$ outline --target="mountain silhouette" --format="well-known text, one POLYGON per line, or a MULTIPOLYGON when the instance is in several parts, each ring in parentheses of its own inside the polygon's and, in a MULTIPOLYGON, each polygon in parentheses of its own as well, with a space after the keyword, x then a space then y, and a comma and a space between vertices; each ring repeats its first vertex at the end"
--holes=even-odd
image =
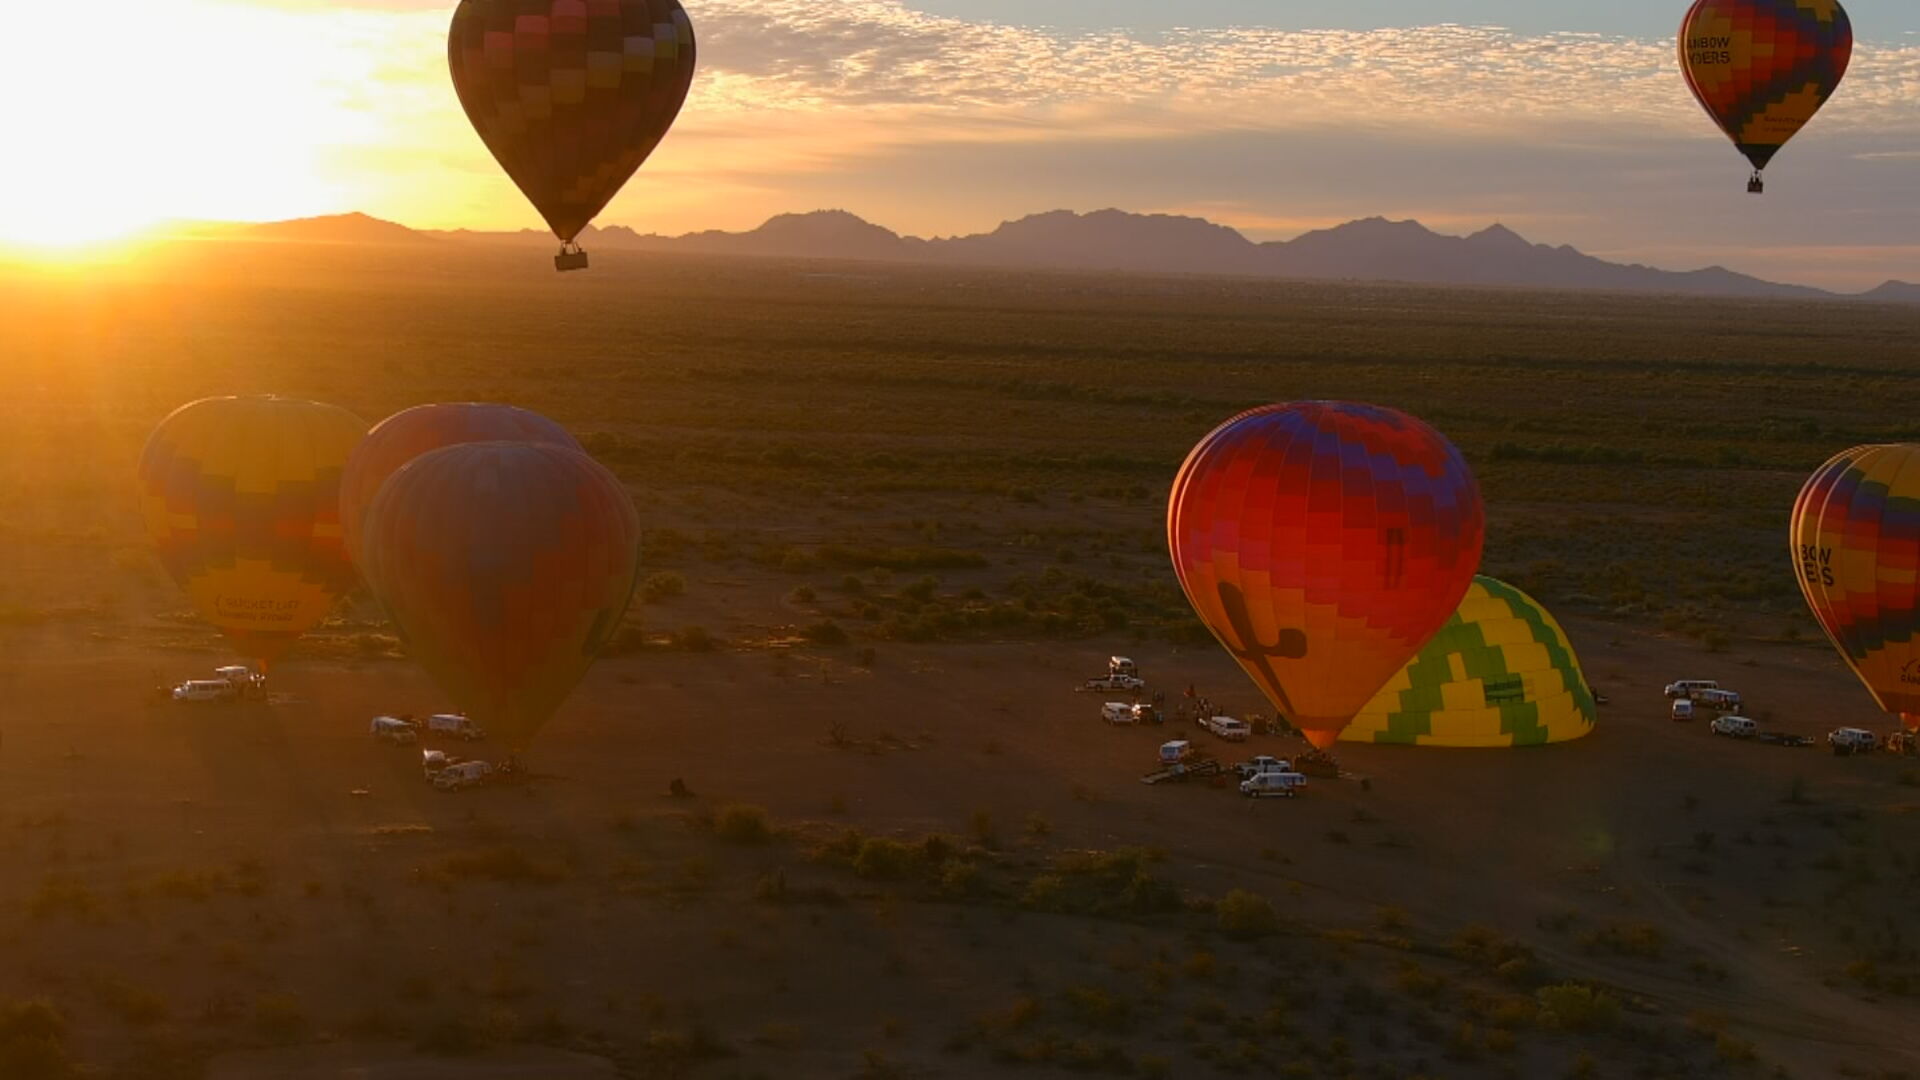
MULTIPOLYGON (((841 209, 779 215, 745 233, 711 230, 675 236, 643 234, 622 226, 588 229, 579 239, 590 250, 628 250, 709 255, 1148 273, 1220 274, 1271 277, 1797 299, 1842 298, 1895 303, 1920 303, 1920 286, 1892 280, 1864 294, 1841 294, 1807 286, 1772 282, 1717 266, 1687 272, 1610 262, 1565 246, 1538 245, 1499 223, 1465 237, 1437 233, 1418 222, 1373 217, 1303 234, 1293 240, 1256 243, 1235 230, 1201 218, 1106 209, 1083 213, 1059 209, 1006 222, 987 234, 927 239, 903 236, 841 209)), ((355 214, 249 227, 239 234, 266 239, 385 243, 428 237, 465 241, 555 246, 551 235, 533 230, 503 233, 465 231, 418 233, 389 222, 355 214)))

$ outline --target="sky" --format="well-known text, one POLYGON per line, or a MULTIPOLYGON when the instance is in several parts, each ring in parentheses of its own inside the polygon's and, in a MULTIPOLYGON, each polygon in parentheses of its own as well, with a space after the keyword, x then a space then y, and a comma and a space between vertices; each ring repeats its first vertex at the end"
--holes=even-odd
MULTIPOLYGON (((1914 0, 1847 0, 1859 42, 1842 91, 1768 170, 1769 194, 1747 197, 1745 164, 1691 99, 1679 75, 1671 39, 1685 0, 876 0, 686 0, 700 40, 700 74, 679 125, 600 221, 660 232, 750 228, 778 212, 840 207, 904 233, 973 233, 1037 210, 1107 208, 1206 216, 1264 241, 1369 215, 1418 219, 1443 232, 1466 232, 1500 221, 1532 239, 1677 269, 1717 263, 1767 276, 1852 289, 1920 275, 1920 11, 1914 0)), ((0 100, 30 103, 0 119, 13 159, 0 174, 0 245, 52 249, 113 239, 165 219, 261 220, 358 210, 418 227, 527 228, 540 223, 470 130, 444 67, 448 0, 93 0, 88 5, 34 4, 7 16, 12 41, 74 41, 74 48, 16 48, 0 71, 0 100), (112 34, 77 32, 79 11, 112 34)))

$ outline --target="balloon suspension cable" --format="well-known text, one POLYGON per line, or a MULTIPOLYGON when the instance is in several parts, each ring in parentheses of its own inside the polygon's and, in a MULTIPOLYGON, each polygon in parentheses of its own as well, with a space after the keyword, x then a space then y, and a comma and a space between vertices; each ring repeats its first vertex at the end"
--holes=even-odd
POLYGON ((1761 171, 1756 168, 1749 179, 1747 189, 1750 194, 1764 194, 1764 183, 1761 171))
POLYGON ((589 266, 588 254, 574 241, 563 241, 560 251, 554 258, 555 270, 562 273, 578 270, 586 270, 589 266))

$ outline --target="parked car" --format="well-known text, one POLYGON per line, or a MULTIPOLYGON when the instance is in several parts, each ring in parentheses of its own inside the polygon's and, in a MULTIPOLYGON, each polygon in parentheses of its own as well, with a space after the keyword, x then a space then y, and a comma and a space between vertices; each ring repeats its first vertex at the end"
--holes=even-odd
POLYGON ((1728 715, 1715 718, 1710 725, 1710 729, 1714 734, 1732 738, 1751 739, 1757 734, 1758 724, 1752 719, 1735 715, 1728 715))
POLYGON ((1741 711, 1743 707, 1742 697, 1738 692, 1725 689, 1710 688, 1694 691, 1692 702, 1723 713, 1736 713, 1741 711))
POLYGON ((1668 698, 1685 698, 1692 699, 1699 690, 1719 689, 1719 684, 1713 680, 1678 680, 1667 685, 1664 692, 1668 698))
POLYGON ((1270 772, 1294 772, 1291 761, 1273 757, 1269 755, 1258 755, 1248 761, 1239 763, 1233 766, 1236 773, 1242 780, 1270 772))
POLYGON ((228 682, 235 687, 236 693, 242 697, 264 697, 266 693, 265 676, 256 672, 244 665, 229 665, 215 669, 215 676, 228 682))
POLYGON ((427 719, 427 730, 432 733, 452 736, 468 741, 479 741, 486 737, 486 733, 463 714, 434 714, 427 719))
POLYGON ((418 734, 412 726, 397 718, 386 716, 372 718, 370 725, 370 734, 377 739, 396 745, 414 745, 418 740, 418 734))
POLYGON ((1872 752, 1878 747, 1879 739, 1874 733, 1865 729, 1846 727, 1842 727, 1831 732, 1828 737, 1829 744, 1836 756, 1845 756, 1872 752))
POLYGON ((1113 702, 1108 702, 1103 705, 1101 712, 1102 718, 1106 723, 1114 725, 1130 725, 1135 723, 1137 719, 1135 708, 1132 704, 1113 702))
POLYGON ((1120 656, 1112 656, 1109 662, 1109 676, 1139 677, 1139 671, 1137 665, 1133 659, 1120 656))
POLYGON ((187 703, 224 703, 236 701, 238 697, 238 691, 233 684, 223 679, 188 680, 173 688, 171 695, 173 701, 187 703))
POLYGON ((1695 711, 1694 703, 1688 698, 1679 698, 1671 701, 1670 718, 1677 722, 1694 720, 1695 711))
POLYGON ((466 761, 455 764, 449 764, 434 776, 432 781, 437 790, 449 792, 485 784, 493 777, 494 769, 489 763, 482 761, 466 761))
POLYGON ((1251 798, 1272 797, 1294 797, 1307 786, 1307 779, 1303 774, 1289 771, 1276 771, 1256 774, 1242 781, 1239 786, 1240 793, 1251 798))
POLYGON ((1215 716, 1201 719, 1200 725, 1213 734, 1223 740, 1232 742, 1245 741, 1251 734, 1251 727, 1244 722, 1235 718, 1223 716, 1215 716))
POLYGON ((1116 674, 1111 674, 1088 680, 1083 686, 1084 691, 1112 691, 1132 692, 1144 690, 1146 686, 1145 681, 1135 676, 1116 674))

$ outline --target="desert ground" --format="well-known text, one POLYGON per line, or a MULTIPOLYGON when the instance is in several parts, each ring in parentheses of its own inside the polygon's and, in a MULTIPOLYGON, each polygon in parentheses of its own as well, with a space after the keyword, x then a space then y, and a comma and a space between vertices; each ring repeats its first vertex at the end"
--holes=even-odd
POLYGON ((122 267, 0 273, 0 368, 8 374, 0 468, 0 1077, 982 1077, 986 1076, 1889 1077, 1920 1074, 1920 945, 1904 937, 1920 864, 1920 761, 1738 743, 1668 719, 1663 684, 1692 676, 1738 687, 1769 730, 1888 726, 1802 610, 1784 548, 1785 516, 1804 473, 1849 444, 1917 436, 1919 312, 1871 305, 1799 304, 628 257, 563 280, 521 249, 210 244, 157 251, 122 267), (231 659, 146 552, 130 477, 144 435, 174 406, 207 394, 263 391, 328 399, 373 420, 422 400, 503 399, 558 418, 630 484, 647 526, 645 588, 622 638, 533 745, 529 783, 443 795, 422 781, 417 752, 370 739, 369 716, 445 707, 361 593, 274 674, 270 702, 195 708, 157 703, 151 690, 231 659), (1277 736, 1229 749, 1188 727, 1108 728, 1077 684, 1123 652, 1175 698, 1190 683, 1239 713, 1269 710, 1183 608, 1159 527, 1167 484, 1195 438, 1248 404, 1315 396, 1367 399, 1414 410, 1456 439, 1482 479, 1491 513, 1486 571, 1526 587, 1561 616, 1605 705, 1589 739, 1525 752, 1341 746, 1345 775, 1292 800, 1250 801, 1212 785, 1142 786, 1158 742, 1184 735, 1223 757, 1298 749, 1277 736))

